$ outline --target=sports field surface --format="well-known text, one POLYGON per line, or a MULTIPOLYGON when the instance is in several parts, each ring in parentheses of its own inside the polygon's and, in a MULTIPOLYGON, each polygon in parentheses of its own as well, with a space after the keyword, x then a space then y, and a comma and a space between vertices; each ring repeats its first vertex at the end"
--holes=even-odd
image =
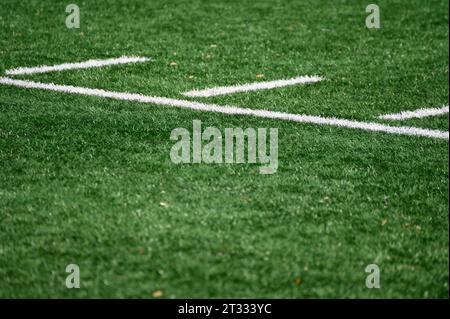
POLYGON ((80 28, 67 28, 66 2, 46 0, 1 0, 0 17, 0 298, 245 298, 449 298, 449 229, 448 0, 376 0, 380 10, 380 28, 368 29, 366 23, 368 1, 282 0, 189 0, 73 1, 80 9, 80 28), (278 128, 278 168, 275 174, 260 174, 260 164, 175 164, 170 159, 172 129, 185 128, 192 132, 193 120, 200 120, 204 128, 278 128), (81 288, 69 289, 65 285, 68 264, 79 265, 81 288), (366 265, 379 266, 381 288, 366 287, 366 265), (64 70, 50 68, 68 63, 64 70))

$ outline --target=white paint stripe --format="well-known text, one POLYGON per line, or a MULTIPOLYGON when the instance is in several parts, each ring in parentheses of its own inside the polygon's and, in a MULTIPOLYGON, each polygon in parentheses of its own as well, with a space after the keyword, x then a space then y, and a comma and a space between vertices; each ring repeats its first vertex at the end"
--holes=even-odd
POLYGON ((119 58, 113 58, 109 59, 99 60, 94 59, 83 62, 75 63, 66 63, 58 65, 51 66, 27 67, 23 67, 7 70, 4 72, 8 75, 19 75, 26 74, 45 73, 49 72, 67 70, 100 67, 111 65, 123 64, 130 63, 145 62, 150 60, 149 58, 141 57, 131 57, 123 56, 119 58))
POLYGON ((231 86, 223 87, 219 87, 201 90, 195 90, 183 93, 182 94, 186 96, 193 97, 206 97, 229 94, 233 93, 250 91, 268 89, 292 85, 301 84, 312 83, 317 82, 323 80, 323 78, 316 76, 302 76, 294 78, 285 80, 278 80, 266 82, 259 82, 247 84, 231 86))
POLYGON ((390 133, 396 134, 422 136, 449 140, 449 132, 411 127, 401 127, 391 126, 375 123, 370 123, 334 118, 306 115, 285 113, 265 110, 249 109, 230 106, 223 106, 169 98, 148 96, 130 93, 114 92, 97 89, 43 83, 5 78, 0 78, 0 84, 10 85, 19 87, 41 89, 69 93, 103 97, 122 100, 156 104, 196 110, 215 112, 226 114, 243 115, 305 123, 336 126, 357 129, 390 133))
POLYGON ((413 111, 407 111, 399 113, 382 115, 378 117, 379 119, 392 120, 402 120, 414 118, 422 118, 431 116, 435 116, 447 113, 449 113, 449 107, 448 105, 440 108, 424 108, 413 111))

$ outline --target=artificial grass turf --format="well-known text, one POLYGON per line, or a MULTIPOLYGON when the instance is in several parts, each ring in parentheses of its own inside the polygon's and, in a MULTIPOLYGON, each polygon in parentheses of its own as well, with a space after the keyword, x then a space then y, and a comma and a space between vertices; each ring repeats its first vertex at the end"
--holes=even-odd
MULTIPOLYGON (((151 105, 0 86, 0 297, 152 297, 153 291, 161 290, 164 297, 448 297, 448 141, 201 112, 151 105), (234 165, 174 164, 170 161, 170 132, 176 127, 192 128, 192 119, 200 119, 205 127, 279 127, 279 169, 275 175, 259 175, 257 164, 234 165), (80 265, 82 289, 66 289, 64 267, 71 262, 80 265), (364 268, 374 262, 381 268, 381 289, 366 289, 364 268)), ((316 74, 327 78, 322 83, 195 100, 246 107, 374 121, 378 115, 448 104, 448 2, 442 1, 380 1, 381 30, 369 30, 364 26, 366 2, 288 1, 92 1, 80 2, 81 29, 65 28, 65 5, 54 1, 30 1, 25 4, 6 0, 0 12, 0 71, 19 66, 54 64, 125 55, 149 56, 154 60, 148 63, 19 77, 32 80, 187 99, 179 94, 192 89, 316 74)), ((401 122, 378 122, 448 130, 448 116, 401 122)))

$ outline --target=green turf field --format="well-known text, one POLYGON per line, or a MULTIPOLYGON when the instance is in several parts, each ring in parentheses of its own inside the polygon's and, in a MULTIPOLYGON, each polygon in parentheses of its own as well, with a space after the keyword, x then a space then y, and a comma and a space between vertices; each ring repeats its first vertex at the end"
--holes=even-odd
MULTIPOLYGON (((0 298, 112 297, 163 298, 207 297, 322 298, 448 298, 449 264, 449 140, 301 123, 173 108, 164 106, 0 85, 0 298), (193 120, 200 119, 205 127, 279 128, 279 169, 274 175, 259 175, 259 164, 175 164, 170 160, 171 130, 181 127, 191 130, 193 120), (367 289, 365 266, 375 263, 381 270, 381 289, 367 289), (73 263, 80 266, 81 289, 66 289, 66 266, 73 263)), ((367 1, 283 0, 193 0, 71 1, 80 7, 80 29, 66 28, 66 2, 45 0, 2 0, 0 7, 0 78, 7 69, 128 56, 151 57, 152 62, 13 77, 20 79, 260 109, 448 131, 448 115, 401 121, 377 120, 377 115, 448 105, 448 2, 443 0, 377 0, 381 14, 381 29, 368 29, 365 24, 367 1), (291 78, 301 75, 320 75, 326 79, 318 83, 205 98, 184 98, 179 92, 218 86, 291 78)))

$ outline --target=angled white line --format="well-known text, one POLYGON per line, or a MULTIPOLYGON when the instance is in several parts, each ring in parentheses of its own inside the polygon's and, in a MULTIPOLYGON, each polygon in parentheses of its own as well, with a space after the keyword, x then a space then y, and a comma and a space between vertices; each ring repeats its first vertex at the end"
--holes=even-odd
POLYGON ((251 109, 229 106, 223 106, 162 97, 147 96, 139 94, 120 92, 113 92, 104 90, 53 84, 11 79, 12 78, 0 78, 0 84, 8 85, 26 88, 42 89, 46 90, 69 93, 109 98, 119 100, 134 101, 144 103, 149 103, 189 109, 238 115, 243 115, 282 120, 323 125, 330 125, 349 128, 405 135, 422 136, 449 140, 449 132, 411 127, 403 127, 391 126, 375 123, 369 123, 343 119, 306 115, 285 113, 265 110, 251 109))
POLYGON ((449 107, 448 105, 440 108, 426 108, 418 109, 414 111, 405 111, 400 113, 392 114, 381 115, 378 117, 379 119, 390 120, 402 120, 414 118, 421 118, 440 115, 447 113, 449 113, 449 107))
POLYGON ((58 71, 77 69, 82 69, 100 67, 112 65, 132 63, 143 62, 149 61, 149 58, 141 57, 131 57, 123 56, 119 58, 105 59, 101 60, 94 59, 82 62, 74 63, 66 63, 58 65, 50 66, 45 65, 37 67, 23 67, 12 69, 6 70, 6 75, 18 75, 29 74, 44 73, 58 71))
POLYGON ((302 76, 290 79, 261 82, 230 86, 218 87, 201 90, 194 90, 187 92, 182 93, 183 95, 191 97, 206 97, 229 94, 240 92, 254 91, 256 90, 271 89, 279 87, 301 84, 312 83, 317 82, 323 80, 323 78, 316 76, 302 76))

